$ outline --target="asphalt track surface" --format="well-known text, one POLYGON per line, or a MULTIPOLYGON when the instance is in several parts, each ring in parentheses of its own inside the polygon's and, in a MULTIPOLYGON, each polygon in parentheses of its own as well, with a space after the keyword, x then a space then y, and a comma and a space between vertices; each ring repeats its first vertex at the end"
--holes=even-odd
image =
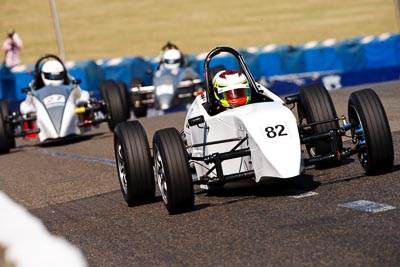
MULTIPOLYGON (((275 185, 244 185, 208 193, 200 190, 195 191, 195 209, 191 212, 172 216, 168 215, 158 191, 155 203, 128 208, 123 199, 119 187, 113 152, 113 136, 105 124, 94 131, 86 133, 83 139, 51 146, 38 146, 37 142, 17 139, 17 147, 9 154, 0 156, 0 189, 42 220, 51 233, 63 236, 80 248, 86 256, 90 266, 335 266, 399 266, 400 254, 400 82, 390 82, 338 90, 331 93, 338 113, 347 115, 346 104, 351 91, 367 87, 373 88, 381 98, 389 118, 395 147, 395 163, 392 173, 376 176, 366 176, 356 157, 333 169, 319 170, 309 167, 304 175, 275 185), (363 205, 360 210, 342 206, 359 200, 372 201, 377 209, 368 211, 363 205)), ((176 113, 163 116, 140 119, 144 126, 150 140, 157 129, 172 126, 182 130, 184 113, 176 113)))

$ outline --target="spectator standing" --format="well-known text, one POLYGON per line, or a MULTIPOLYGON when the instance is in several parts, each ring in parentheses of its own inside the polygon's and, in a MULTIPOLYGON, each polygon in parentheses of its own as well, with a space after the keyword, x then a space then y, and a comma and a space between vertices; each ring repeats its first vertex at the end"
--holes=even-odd
POLYGON ((21 50, 23 46, 23 43, 21 39, 17 33, 14 29, 10 29, 7 33, 7 39, 3 42, 2 49, 5 53, 5 57, 4 64, 6 67, 11 68, 20 64, 21 62, 21 50))

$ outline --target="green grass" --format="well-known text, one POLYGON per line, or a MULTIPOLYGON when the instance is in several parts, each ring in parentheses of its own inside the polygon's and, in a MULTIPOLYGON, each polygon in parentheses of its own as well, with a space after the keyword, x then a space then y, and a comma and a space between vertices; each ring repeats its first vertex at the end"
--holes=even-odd
MULTIPOLYGON (((395 34, 399 30, 393 0, 338 0, 334 1, 316 0, 252 0, 246 1, 228 0, 113 0, 57 0, 57 7, 67 60, 99 59, 124 56, 156 56, 161 46, 168 40, 175 42, 187 54, 206 52, 219 45, 224 45, 236 48, 242 48, 272 44, 296 44, 333 38, 340 40, 359 36, 376 35, 387 32, 395 34)), ((16 28, 25 44, 22 56, 23 64, 33 64, 39 56, 45 53, 59 53, 48 1, 28 0, 1 0, 0 9, 0 32, 5 34, 8 28, 16 28)))

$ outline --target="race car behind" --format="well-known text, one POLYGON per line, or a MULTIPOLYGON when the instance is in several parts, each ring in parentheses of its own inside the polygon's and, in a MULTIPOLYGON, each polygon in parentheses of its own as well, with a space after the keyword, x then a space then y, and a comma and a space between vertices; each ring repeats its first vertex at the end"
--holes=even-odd
POLYGON ((80 80, 76 80, 69 76, 63 63, 56 55, 44 55, 38 59, 35 65, 34 72, 34 77, 28 88, 22 89, 27 95, 25 100, 20 103, 20 112, 10 112, 7 99, 0 99, 0 153, 8 153, 10 149, 15 147, 15 137, 34 138, 39 138, 40 143, 63 139, 73 136, 80 135, 94 127, 98 127, 100 123, 107 122, 111 132, 117 124, 127 120, 125 107, 120 104, 123 97, 117 85, 112 83, 102 88, 102 92, 103 100, 99 100, 89 97, 89 93, 79 87, 80 80))

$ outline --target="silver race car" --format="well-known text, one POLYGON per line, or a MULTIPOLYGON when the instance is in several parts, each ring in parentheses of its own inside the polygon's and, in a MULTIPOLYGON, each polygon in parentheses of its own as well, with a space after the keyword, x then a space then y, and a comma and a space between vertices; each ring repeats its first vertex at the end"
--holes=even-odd
POLYGON ((202 90, 203 82, 191 68, 187 67, 183 67, 184 68, 158 70, 153 77, 153 85, 146 86, 142 86, 142 83, 140 79, 133 79, 131 82, 130 94, 132 101, 134 113, 136 117, 142 117, 147 115, 147 109, 151 107, 158 111, 164 111, 173 108, 180 107, 184 107, 192 102, 198 91, 202 90))
POLYGON ((152 75, 152 85, 144 86, 143 81, 139 78, 132 78, 130 86, 129 93, 131 97, 134 113, 136 117, 142 117, 147 115, 148 108, 154 108, 158 113, 162 113, 166 111, 182 108, 186 108, 194 99, 199 91, 203 91, 203 82, 195 71, 190 67, 185 65, 184 57, 180 51, 176 48, 171 47, 164 52, 156 68, 155 72, 148 71, 148 74, 152 75))

